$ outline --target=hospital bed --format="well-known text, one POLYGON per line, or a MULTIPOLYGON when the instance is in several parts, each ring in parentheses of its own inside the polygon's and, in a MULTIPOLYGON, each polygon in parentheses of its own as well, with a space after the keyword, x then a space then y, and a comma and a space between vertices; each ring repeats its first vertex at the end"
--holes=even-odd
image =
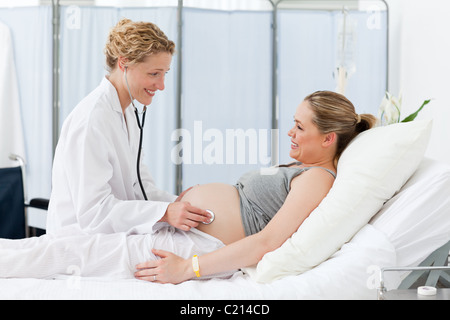
MULTIPOLYGON (((273 282, 264 284, 253 281, 246 273, 238 272, 228 279, 195 280, 176 285, 150 283, 132 279, 128 280, 113 280, 94 278, 81 278, 74 274, 56 279, 0 279, 0 299, 190 299, 312 299, 376 299, 380 269, 386 267, 408 267, 417 266, 436 250, 446 244, 450 239, 450 165, 425 158, 413 175, 395 196, 387 202, 372 220, 338 251, 320 265, 302 274, 289 276, 273 282)), ((386 289, 393 289, 398 287, 407 274, 391 273, 384 278, 386 289)))
MULTIPOLYGON (((405 166, 411 166, 410 171, 403 178, 393 194, 387 194, 377 210, 370 215, 338 249, 323 260, 304 272, 288 274, 276 280, 263 282, 256 281, 250 269, 237 272, 228 279, 216 278, 205 280, 191 280, 178 285, 150 283, 132 279, 124 280, 80 277, 75 270, 54 279, 0 279, 0 299, 144 299, 159 300, 163 299, 192 300, 218 299, 227 300, 302 299, 377 299, 381 269, 397 267, 403 268, 420 266, 439 251, 441 264, 447 264, 448 251, 442 250, 450 240, 450 164, 423 157, 427 142, 424 136, 429 135, 430 125, 418 123, 414 125, 394 126, 385 129, 373 130, 359 136, 345 151, 338 166, 338 176, 330 192, 315 211, 326 207, 337 192, 341 192, 338 199, 342 198, 342 192, 361 191, 356 188, 339 190, 346 182, 363 188, 364 181, 353 182, 353 179, 365 178, 372 173, 376 188, 363 194, 380 194, 393 186, 386 183, 401 176, 405 166), (374 163, 377 172, 362 158, 378 156, 384 152, 385 163, 374 163), (361 162, 361 170, 367 170, 364 174, 355 175, 361 162), (392 142, 390 146, 385 142, 388 136, 392 142), (394 171, 384 170, 389 166, 394 171)), ((409 272, 399 271, 386 273, 383 279, 383 287, 387 290, 395 289, 408 281, 409 272)), ((260 264, 270 255, 282 254, 287 242, 308 233, 307 229, 319 217, 313 211, 297 232, 280 248, 264 257, 260 264)), ((369 198, 353 199, 349 206, 355 205, 357 210, 351 220, 344 216, 344 226, 358 219, 370 204, 369 198)), ((340 227, 319 237, 325 241, 329 238, 334 238, 342 232, 340 227)), ((332 214, 336 215, 338 208, 332 207, 332 214)), ((442 279, 448 279, 448 274, 442 274, 442 279)), ((285 268, 289 261, 282 261, 285 268)), ((271 273, 278 271, 272 268, 271 273)))

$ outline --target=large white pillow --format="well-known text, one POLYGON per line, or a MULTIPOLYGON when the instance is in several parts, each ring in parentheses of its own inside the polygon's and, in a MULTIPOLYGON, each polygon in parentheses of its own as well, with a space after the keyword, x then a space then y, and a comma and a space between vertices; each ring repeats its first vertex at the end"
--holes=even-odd
POLYGON ((341 156, 337 169, 337 177, 331 190, 321 203, 302 224, 296 233, 278 249, 265 255, 255 268, 248 268, 244 270, 259 282, 270 282, 288 275, 300 274, 320 264, 336 252, 357 233, 406 182, 418 167, 424 155, 431 131, 431 120, 395 124, 383 127, 376 127, 361 134, 354 139, 341 156))

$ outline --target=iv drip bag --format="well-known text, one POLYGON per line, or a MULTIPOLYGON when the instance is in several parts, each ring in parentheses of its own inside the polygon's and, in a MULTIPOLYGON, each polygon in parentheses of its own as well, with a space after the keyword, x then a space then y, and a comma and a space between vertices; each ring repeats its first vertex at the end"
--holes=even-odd
POLYGON ((341 14, 337 20, 338 25, 337 40, 337 54, 336 69, 334 73, 334 77, 337 83, 336 92, 344 94, 348 80, 356 71, 356 51, 356 33, 357 21, 353 19, 349 16, 348 11, 344 8, 341 14))

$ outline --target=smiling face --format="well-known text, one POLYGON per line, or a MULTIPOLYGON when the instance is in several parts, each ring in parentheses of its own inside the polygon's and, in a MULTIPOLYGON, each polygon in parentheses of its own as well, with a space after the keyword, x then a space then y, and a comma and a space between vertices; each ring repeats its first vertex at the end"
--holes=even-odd
POLYGON ((318 128, 313 122, 313 112, 309 106, 309 102, 303 101, 297 109, 294 118, 294 126, 288 133, 289 137, 291 137, 291 144, 290 157, 300 162, 307 164, 312 164, 318 162, 320 162, 324 154, 324 150, 328 144, 327 142, 329 139, 328 135, 320 132, 318 128))
POLYGON ((145 58, 143 62, 133 64, 128 66, 126 74, 124 72, 124 77, 122 87, 124 87, 129 98, 128 90, 126 86, 125 77, 126 76, 132 97, 140 103, 144 105, 150 105, 156 92, 164 90, 165 86, 164 82, 166 73, 169 71, 172 59, 172 55, 166 52, 156 53, 145 58))

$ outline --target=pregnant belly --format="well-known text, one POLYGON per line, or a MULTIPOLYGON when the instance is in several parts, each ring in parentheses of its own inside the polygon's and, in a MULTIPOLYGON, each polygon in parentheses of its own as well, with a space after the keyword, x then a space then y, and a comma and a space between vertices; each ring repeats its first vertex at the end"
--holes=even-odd
POLYGON ((188 201, 194 206, 204 209, 208 209, 214 212, 215 216, 214 222, 209 225, 201 224, 196 228, 220 240, 225 244, 229 244, 245 237, 245 234, 240 213, 240 201, 238 191, 233 186, 219 183, 211 183, 213 184, 197 185, 185 194, 181 201, 188 201))

